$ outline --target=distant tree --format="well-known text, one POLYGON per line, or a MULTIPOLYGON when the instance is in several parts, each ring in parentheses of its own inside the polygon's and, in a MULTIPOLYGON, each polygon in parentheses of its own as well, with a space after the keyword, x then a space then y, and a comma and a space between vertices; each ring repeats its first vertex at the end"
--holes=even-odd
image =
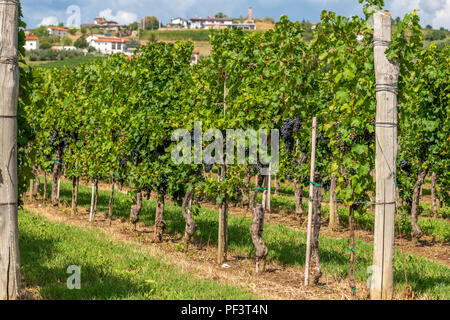
POLYGON ((50 38, 42 38, 41 40, 40 38, 39 45, 40 49, 46 50, 44 49, 49 49, 51 48, 51 44, 52 44, 50 40, 48 39, 50 38))
POLYGON ((40 26, 34 30, 34 34, 38 37, 40 38, 43 37, 48 37, 49 35, 48 28, 45 26, 40 26))
POLYGON ((73 42, 72 41, 69 37, 65 36, 67 37, 64 37, 62 41, 64 46, 72 46, 73 42))
POLYGON ((85 27, 81 27, 81 30, 80 30, 83 35, 85 35, 87 32, 87 28, 85 27))
POLYGON ((64 28, 64 23, 62 22, 61 21, 58 25, 58 27, 64 28))
POLYGON ((221 12, 220 12, 216 14, 215 17, 216 18, 227 18, 228 16, 221 12))
POLYGON ((275 22, 274 18, 269 16, 267 16, 262 20, 265 22, 266 22, 274 24, 275 22))
POLYGON ((446 38, 446 32, 442 30, 434 30, 431 32, 426 34, 424 38, 428 41, 435 41, 442 40, 446 38))
POLYGON ((395 20, 395 24, 398 25, 398 24, 401 20, 400 16, 399 18, 398 16, 395 20))
POLYGON ((52 43, 56 43, 60 42, 61 38, 58 36, 55 35, 51 37, 52 41, 52 43))
POLYGON ((159 20, 154 16, 146 16, 141 22, 141 28, 143 28, 145 30, 155 30, 159 29, 159 20))
POLYGON ((427 25, 426 28, 427 29, 432 29, 432 26, 431 25, 427 25))
POLYGON ((134 31, 138 30, 139 26, 138 22, 134 22, 130 24, 129 27, 130 30, 134 31))
POLYGON ((71 28, 69 31, 69 32, 71 35, 75 35, 76 34, 78 30, 75 28, 71 28))
POLYGON ((88 47, 88 44, 85 38, 84 37, 80 37, 75 41, 74 45, 76 48, 83 49, 88 47))

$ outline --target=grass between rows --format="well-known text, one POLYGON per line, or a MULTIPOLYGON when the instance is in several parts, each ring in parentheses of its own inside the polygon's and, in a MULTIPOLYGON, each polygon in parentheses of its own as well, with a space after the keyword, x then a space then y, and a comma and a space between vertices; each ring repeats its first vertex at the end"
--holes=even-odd
MULTIPOLYGON (((420 256, 406 254, 404 256, 396 249, 395 258, 394 275, 396 284, 395 289, 399 292, 404 291, 405 285, 403 262, 403 257, 405 257, 408 280, 414 291, 419 294, 423 294, 430 298, 439 299, 450 299, 450 268, 444 265, 438 264, 420 256)), ((266 224, 263 238, 269 250, 268 258, 277 261, 281 264, 291 265, 300 268, 304 268, 306 233, 281 225, 266 224)), ((327 274, 343 278, 348 277, 350 251, 348 251, 350 240, 321 237, 319 252, 323 271, 327 274)), ((251 238, 250 229, 251 219, 230 215, 228 224, 229 238, 228 247, 236 253, 254 257, 254 248, 251 238)), ((194 218, 198 226, 198 230, 195 236, 197 240, 217 244, 218 218, 218 211, 201 208, 194 218)), ((366 282, 370 275, 367 270, 372 263, 373 245, 356 240, 356 278, 358 282, 366 282)), ((167 232, 176 233, 184 233, 185 224, 180 207, 172 203, 167 203, 164 214, 164 218, 167 223, 167 232)), ((131 201, 128 195, 117 193, 115 199, 114 216, 128 219, 131 201)), ((154 224, 156 202, 144 200, 140 221, 150 226, 154 224)), ((88 208, 90 204, 90 189, 80 185, 79 205, 88 208)), ((98 210, 106 212, 110 193, 106 191, 99 191, 99 197, 98 210)), ((61 199, 69 202, 71 198, 71 185, 67 183, 61 183, 61 199)))
POLYGON ((241 299, 256 299, 254 295, 243 289, 237 288, 212 281, 196 279, 189 274, 182 272, 174 266, 163 262, 160 256, 154 256, 144 247, 138 245, 109 240, 105 234, 96 228, 86 228, 50 222, 41 217, 28 212, 21 210, 19 214, 21 265, 21 271, 26 280, 28 287, 39 287, 39 294, 41 298, 50 300, 81 299, 85 300, 110 299, 148 299, 157 300, 218 299, 222 300, 241 299), (67 268, 73 264, 81 268, 81 290, 68 290, 67 285, 67 280, 70 275, 66 273, 67 268))
MULTIPOLYGON (((450 221, 448 220, 432 218, 431 209, 431 204, 421 204, 419 220, 419 225, 424 233, 425 234, 432 237, 437 241, 450 243, 450 221)), ((375 221, 374 214, 366 208, 361 211, 355 213, 355 218, 356 228, 369 231, 373 231, 375 221)), ((295 212, 295 201, 293 198, 286 196, 277 196, 273 195, 271 198, 271 208, 276 211, 285 210, 288 212, 295 212)), ((410 217, 406 215, 402 215, 400 222, 401 234, 410 236, 412 228, 411 225, 410 217)), ((348 224, 349 211, 348 208, 338 208, 340 223, 345 228, 348 224)), ((450 214, 447 208, 439 208, 438 213, 445 218, 450 217, 450 214)), ((329 215, 329 207, 324 203, 322 206, 322 216, 327 219, 329 215)), ((303 209, 307 212, 307 203, 303 202, 303 209)), ((256 198, 261 202, 261 194, 256 198)), ((398 225, 396 225, 396 233, 398 233, 398 225)))

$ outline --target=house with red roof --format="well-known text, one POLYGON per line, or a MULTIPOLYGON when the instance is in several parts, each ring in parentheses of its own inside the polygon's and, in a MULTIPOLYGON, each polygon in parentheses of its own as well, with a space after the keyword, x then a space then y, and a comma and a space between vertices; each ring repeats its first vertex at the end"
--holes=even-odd
POLYGON ((67 36, 68 36, 68 34, 69 30, 64 28, 59 27, 55 27, 51 26, 52 27, 48 27, 48 31, 51 36, 59 36, 60 38, 61 39, 67 36))
POLYGON ((112 36, 96 35, 92 35, 86 39, 90 46, 94 48, 103 54, 108 55, 118 53, 126 53, 127 45, 131 40, 112 36))
POLYGON ((39 48, 39 38, 36 36, 27 36, 26 38, 25 47, 24 45, 25 50, 29 51, 32 50, 38 50, 39 48))

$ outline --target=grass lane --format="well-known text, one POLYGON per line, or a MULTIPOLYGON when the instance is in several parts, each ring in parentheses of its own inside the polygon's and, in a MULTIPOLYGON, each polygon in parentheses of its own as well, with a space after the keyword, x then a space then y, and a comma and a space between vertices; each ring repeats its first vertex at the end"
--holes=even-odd
POLYGON ((254 295, 243 289, 221 284, 213 281, 197 279, 186 273, 181 272, 174 266, 162 262, 160 257, 152 255, 146 248, 138 245, 109 240, 105 234, 99 229, 74 226, 51 222, 26 211, 21 210, 19 214, 19 236, 21 259, 21 273, 26 278, 27 287, 39 287, 39 294, 42 299, 58 300, 75 299, 89 300, 140 299, 162 300, 171 299, 180 300, 215 299, 223 300, 238 299, 256 299, 254 295), (70 275, 65 272, 70 265, 78 265, 81 270, 81 290, 68 290, 66 284, 67 279, 70 275))

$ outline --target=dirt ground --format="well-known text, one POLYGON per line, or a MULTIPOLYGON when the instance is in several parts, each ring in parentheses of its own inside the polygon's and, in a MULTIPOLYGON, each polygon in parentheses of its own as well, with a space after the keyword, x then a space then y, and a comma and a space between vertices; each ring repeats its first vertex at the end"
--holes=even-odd
MULTIPOLYGON (((434 242, 431 237, 423 236, 418 245, 414 245, 410 240, 404 236, 401 238, 396 236, 395 243, 395 247, 405 253, 423 256, 440 264, 450 266, 450 243, 434 242)), ((287 226, 295 230, 306 232, 306 224, 307 222, 305 217, 298 217, 291 213, 280 211, 266 214, 266 223, 277 225, 282 225, 287 226)), ((320 236, 338 239, 349 239, 349 230, 345 228, 335 231, 330 229, 324 220, 321 227, 320 236)), ((253 217, 250 211, 239 207, 229 206, 229 213, 236 216, 240 216, 252 219, 253 217)), ((373 242, 374 238, 373 233, 365 230, 355 230, 355 237, 360 240, 366 242, 373 242)), ((111 186, 106 183, 99 183, 99 190, 111 190, 111 186)), ((214 210, 218 210, 215 205, 207 203, 201 203, 202 207, 208 208, 214 210)), ((423 196, 425 201, 431 201, 430 196, 423 196)), ((121 192, 127 193, 129 189, 125 187, 121 192)))
MULTIPOLYGON (((256 274, 254 270, 254 261, 250 257, 235 254, 231 251, 228 255, 227 266, 219 266, 216 262, 216 248, 212 245, 199 242, 191 244, 190 248, 188 253, 180 252, 179 245, 182 241, 181 237, 167 234, 164 243, 157 244, 153 243, 153 229, 138 223, 138 231, 134 231, 132 227, 128 222, 121 219, 115 219, 110 222, 105 213, 98 213, 94 222, 90 224, 88 211, 83 208, 77 215, 70 213, 69 209, 63 210, 49 206, 45 207, 37 201, 25 204, 25 209, 40 215, 51 221, 71 225, 76 225, 88 227, 94 226, 106 233, 114 241, 122 241, 130 243, 137 243, 149 249, 151 254, 162 256, 165 263, 169 263, 174 265, 184 272, 187 272, 200 279, 207 279, 245 288, 264 299, 281 300, 312 300, 331 299, 336 300, 367 299, 368 291, 363 283, 358 284, 359 289, 352 298, 347 280, 324 275, 319 287, 307 287, 303 286, 304 276, 304 271, 290 266, 284 266, 271 261, 266 264, 266 273, 256 274)), ((32 298, 36 288, 25 288, 26 296, 32 298)))

